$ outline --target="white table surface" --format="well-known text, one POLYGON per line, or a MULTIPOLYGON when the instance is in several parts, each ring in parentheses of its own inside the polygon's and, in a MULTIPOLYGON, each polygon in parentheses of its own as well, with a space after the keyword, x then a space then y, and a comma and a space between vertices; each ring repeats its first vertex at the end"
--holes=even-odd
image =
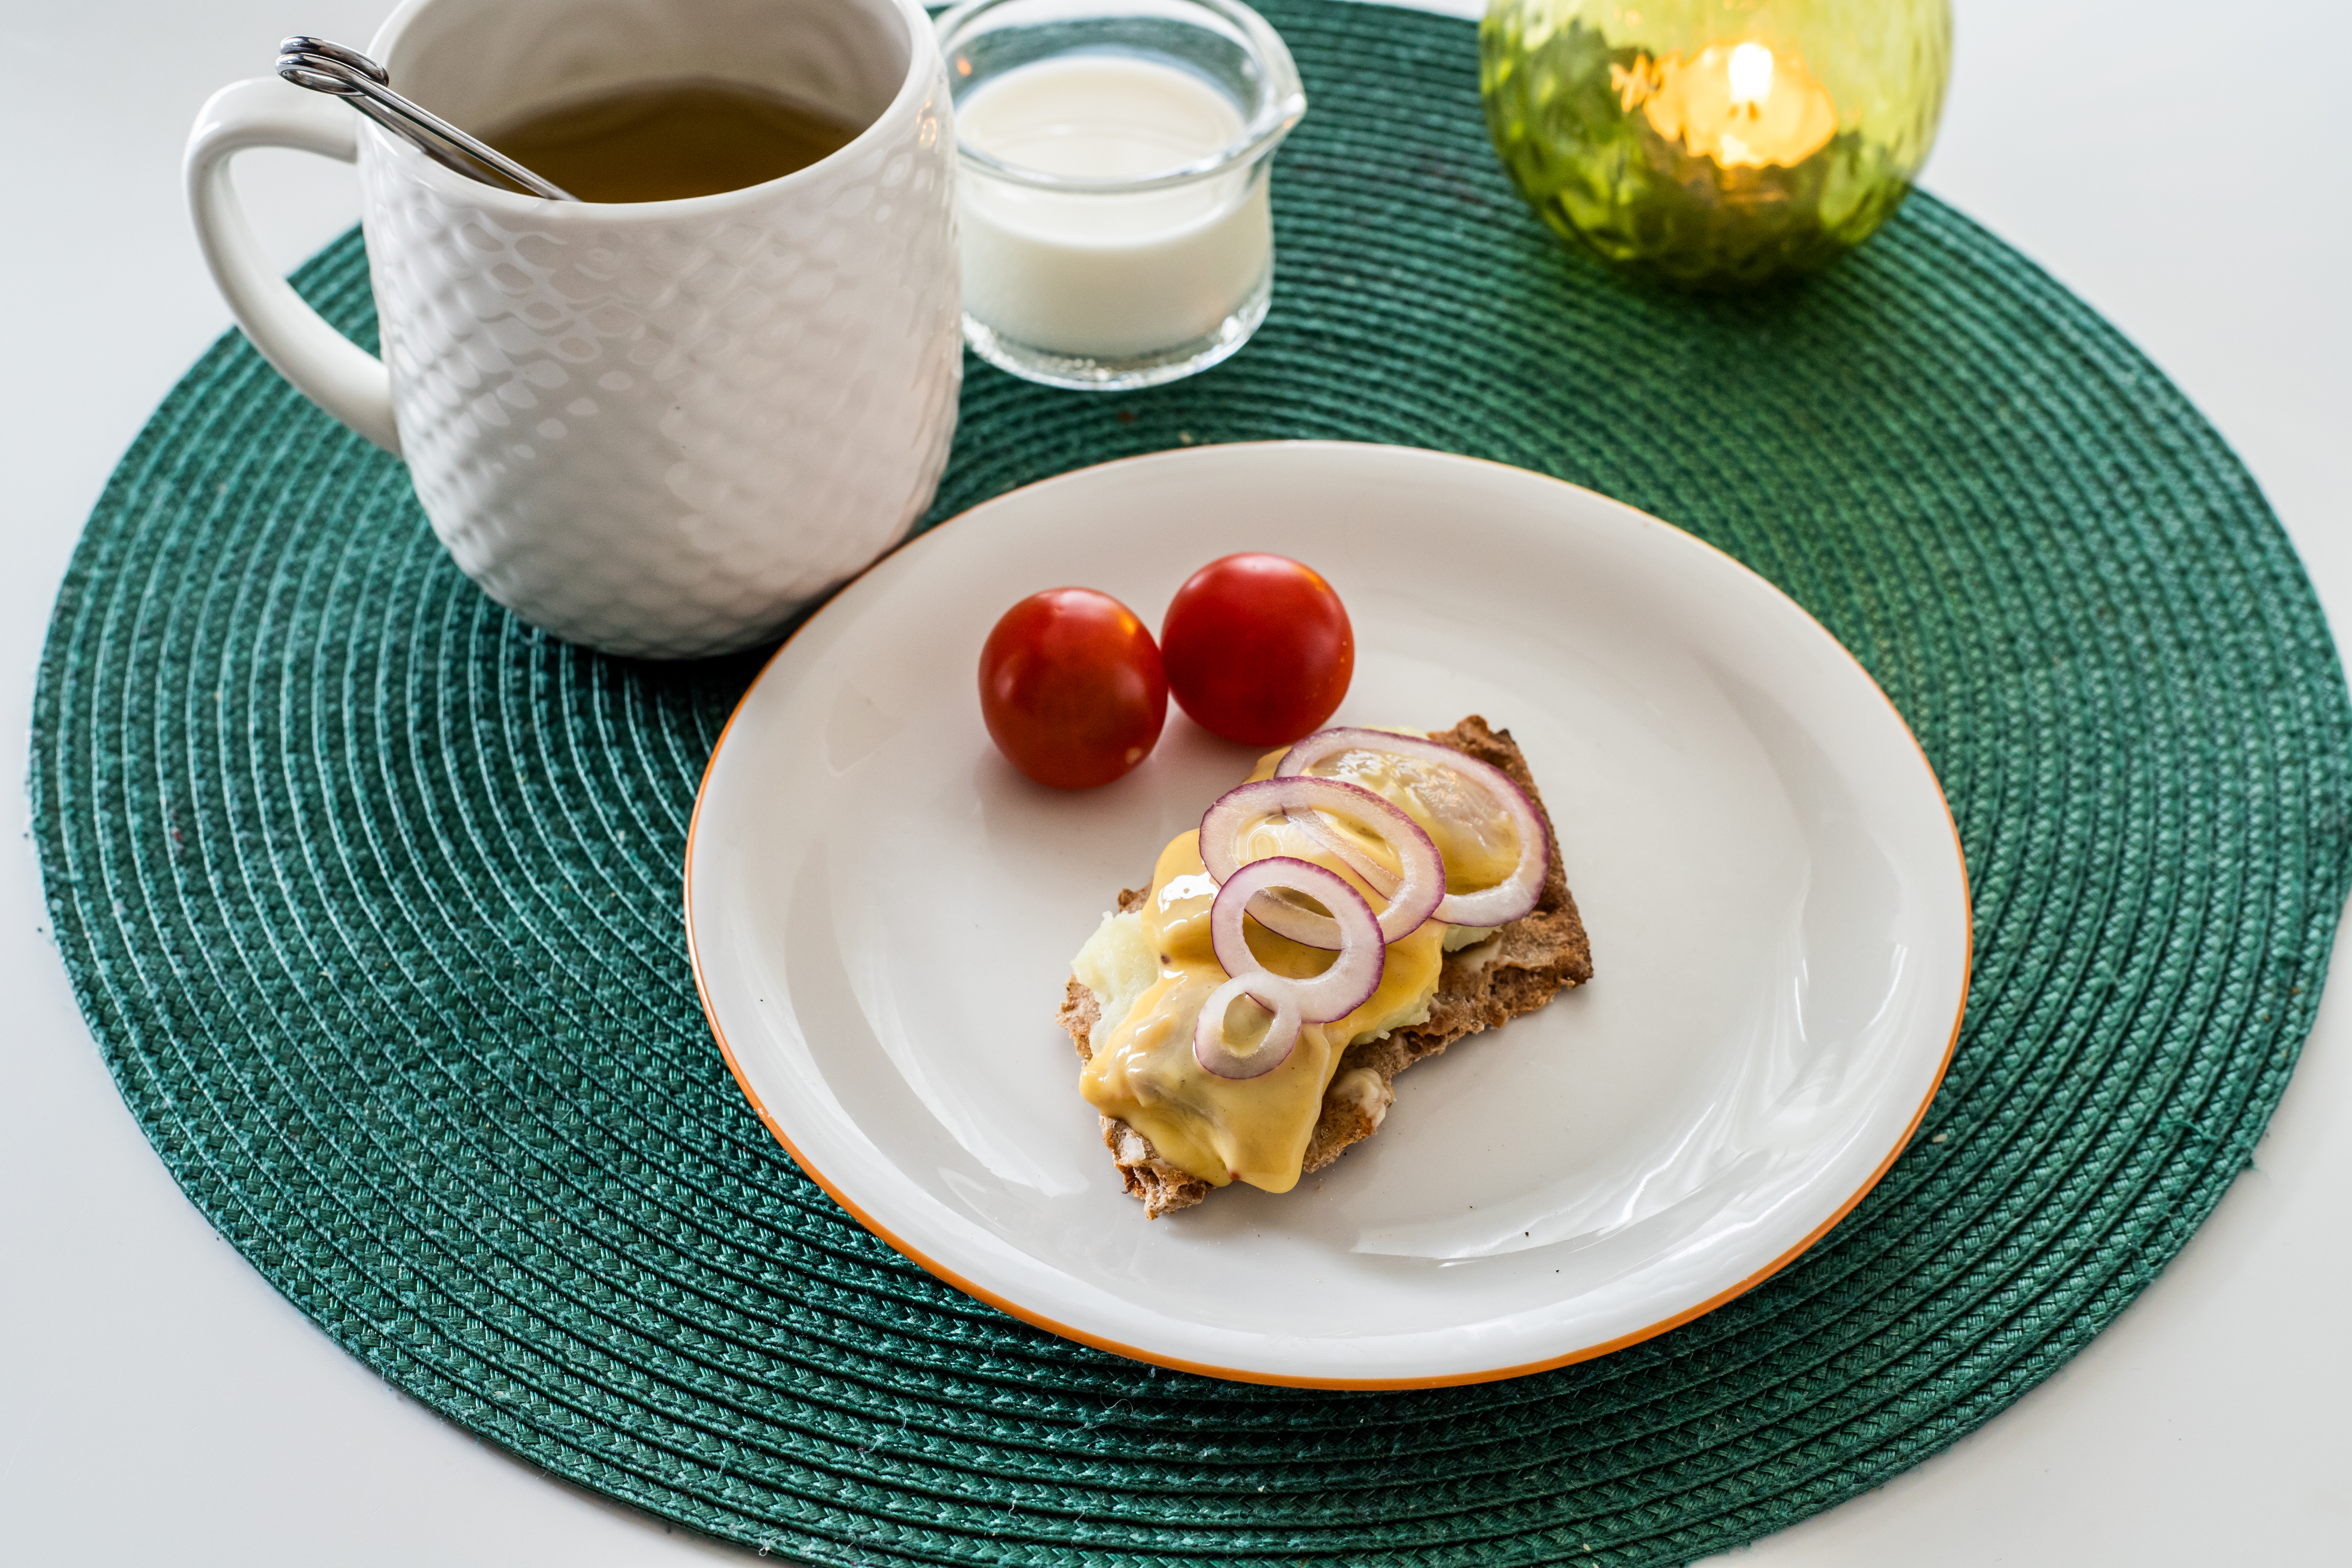
MULTIPOLYGON (((22 793, 0 858, 0 986, 11 1011, 0 1111, 0 1560, 28 1563, 609 1565, 751 1558, 549 1479, 427 1413, 347 1357, 260 1279, 181 1195, 124 1110, 76 1009, 48 931, 22 793)), ((2236 446, 2284 519, 2331 611, 2352 609, 2352 310, 2341 153, 2352 9, 2323 0, 1958 0, 1958 64, 1941 142, 1923 182, 2037 259, 2136 339, 2236 446)), ((2352 1350, 2342 1305, 2352 1260, 2352 1003, 2337 984, 2257 1160, 2178 1261, 2084 1355, 1984 1429, 1881 1489, 1719 1562, 1785 1568, 2105 1563, 2292 1564, 2352 1561, 2352 1350)), ((33 681, 52 597, 83 521, 116 459, 161 396, 226 323, 181 210, 178 153, 193 112, 215 85, 266 69, 276 39, 298 30, 364 44, 388 0, 0 0, 0 146, 8 149, 0 289, 11 324, 0 386, 0 775, 23 780, 33 681)), ((273 153, 240 166, 258 229, 289 268, 355 218, 348 168, 273 153)))

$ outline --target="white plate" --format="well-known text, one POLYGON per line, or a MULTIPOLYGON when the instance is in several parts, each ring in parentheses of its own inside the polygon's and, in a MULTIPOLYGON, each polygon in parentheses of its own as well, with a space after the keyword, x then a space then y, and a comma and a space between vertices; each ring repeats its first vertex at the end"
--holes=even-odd
POLYGON ((851 584, 781 650, 746 695, 709 764, 687 853, 687 925, 705 1009, 745 1092, 806 1172, 887 1242, 941 1278, 1037 1325, 1156 1363, 1262 1382, 1369 1388, 1473 1382, 1575 1361, 1650 1336, 1719 1304, 1790 1260, 1857 1201, 1902 1149, 1941 1078, 1967 991, 1970 930, 1965 870, 1939 786, 1902 720, 1862 668, 1801 609, 1729 557, 1625 505, 1525 471, 1420 450, 1332 443, 1194 447, 1066 475, 998 499, 919 539, 851 584), (1443 728, 1475 711, 1517 736, 1553 815, 1596 964, 1591 984, 1406 1073, 1381 1132, 1284 1196, 1237 1185, 1156 1223, 1120 1190, 1055 1013, 1075 953, 1106 910, 1254 759, 1171 713, 1156 753, 1114 786, 1072 795, 1029 784, 992 750, 977 710, 976 657, 996 616, 1030 591, 1073 583, 1107 590, 1156 626, 1172 591, 1199 564, 1237 550, 1277 551, 1314 564, 1343 595, 1360 643, 1354 686, 1334 721, 1443 728))

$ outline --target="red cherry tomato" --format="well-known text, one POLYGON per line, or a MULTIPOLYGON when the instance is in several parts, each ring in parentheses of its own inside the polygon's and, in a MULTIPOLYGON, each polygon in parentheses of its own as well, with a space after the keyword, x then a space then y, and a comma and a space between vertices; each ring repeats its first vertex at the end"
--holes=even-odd
POLYGON ((1185 712, 1205 728, 1228 740, 1261 747, 1292 742, 1319 728, 1341 702, 1351 681, 1354 655, 1352 626, 1338 595, 1320 575, 1297 561, 1269 553, 1242 553, 1221 558, 1200 570, 1179 589, 1164 618, 1160 642, 1169 689, 1185 712))
POLYGON ((1114 781, 1134 768, 1153 748, 1164 722, 1168 690, 1159 649, 1142 622, 1120 602, 1089 588, 1066 587, 1045 590, 1017 603, 1000 619, 983 647, 979 668, 981 703, 988 731, 1002 752, 1028 777, 1064 789, 1089 788, 1114 781))

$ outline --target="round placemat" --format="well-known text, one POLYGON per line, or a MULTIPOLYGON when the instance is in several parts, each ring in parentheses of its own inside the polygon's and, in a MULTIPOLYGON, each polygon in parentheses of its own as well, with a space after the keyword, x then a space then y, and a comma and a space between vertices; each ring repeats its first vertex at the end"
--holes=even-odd
MULTIPOLYGON (((2310 1026, 2347 878, 2347 696, 2325 622, 2289 545, 2247 474, 2175 390, 2093 313, 1965 218, 1920 196, 1868 247, 1809 285, 1762 300, 1702 300, 1633 289, 1569 255, 1522 209, 1485 144, 1469 26, 1401 10, 1275 0, 1315 104, 1276 171, 1281 284, 1259 341, 1210 374, 1131 397, 1056 394, 973 366, 939 517, 1065 468, 1184 443, 1310 436, 1418 444, 1493 458, 1584 483, 1690 528, 1779 583, 1864 660, 1917 731, 1950 796, 1974 880, 1976 986, 1952 1070, 1916 1143, 1849 1219, 1781 1275, 1707 1317, 1631 1350, 1549 1373, 1456 1390, 1355 1395, 1217 1384, 1122 1361, 1033 1331, 937 1282, 857 1228, 771 1142, 735 1089, 698 1008, 680 931, 680 854, 699 770, 755 659, 668 667, 609 660, 535 635, 476 593, 433 541, 399 467, 311 409, 234 337, 221 341, 163 403, 104 493, 61 593, 41 673, 32 784, 38 841, 64 962, 125 1097, 188 1195, 273 1283, 354 1355, 462 1426, 585 1487, 781 1555, 822 1563, 1676 1563, 1748 1540, 1877 1483, 1985 1421, 2083 1346, 2171 1258, 2248 1160, 2310 1026)), ((373 331, 363 256, 353 237, 304 268, 301 287, 358 337, 373 331)))

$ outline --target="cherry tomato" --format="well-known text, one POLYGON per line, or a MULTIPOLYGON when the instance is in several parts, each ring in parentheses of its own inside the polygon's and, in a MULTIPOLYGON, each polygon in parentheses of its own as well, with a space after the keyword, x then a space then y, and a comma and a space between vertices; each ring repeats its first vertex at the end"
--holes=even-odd
POLYGON ((1340 703, 1351 681, 1354 655, 1352 628, 1340 599, 1320 574, 1294 560, 1266 552, 1227 555, 1201 569, 1178 590, 1162 623, 1161 646, 1169 688, 1185 712, 1205 728, 1228 740, 1262 747, 1292 742, 1320 727, 1340 703))
POLYGON ((1092 589, 1064 586, 1037 593, 1013 605, 998 622, 983 647, 979 668, 981 703, 988 731, 1001 751, 1020 771, 1039 783, 1065 789, 1089 788, 1114 781, 1134 768, 1152 749, 1164 724, 1168 690, 1160 652, 1145 625, 1122 603, 1092 589))

